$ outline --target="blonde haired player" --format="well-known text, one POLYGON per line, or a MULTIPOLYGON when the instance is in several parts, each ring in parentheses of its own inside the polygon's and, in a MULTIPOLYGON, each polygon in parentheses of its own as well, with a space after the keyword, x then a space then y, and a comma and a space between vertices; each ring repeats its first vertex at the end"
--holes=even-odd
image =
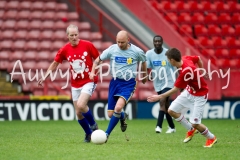
MULTIPOLYGON (((59 50, 56 55, 54 60, 47 70, 45 77, 48 77, 50 72, 55 70, 59 64, 66 60, 70 63, 70 67, 72 75, 71 78, 71 82, 72 98, 76 113, 78 118, 78 122, 81 126, 85 132, 85 137, 84 142, 91 142, 91 135, 92 131, 98 129, 98 126, 94 119, 92 114, 87 104, 97 85, 98 78, 99 77, 95 76, 93 81, 89 79, 89 72, 91 71, 92 67, 93 60, 97 58, 99 55, 98 51, 91 42, 79 39, 79 32, 77 26, 72 24, 68 26, 66 31, 69 42, 61 48, 59 50)), ((38 85, 42 86, 44 79, 40 79, 38 82, 38 85)))

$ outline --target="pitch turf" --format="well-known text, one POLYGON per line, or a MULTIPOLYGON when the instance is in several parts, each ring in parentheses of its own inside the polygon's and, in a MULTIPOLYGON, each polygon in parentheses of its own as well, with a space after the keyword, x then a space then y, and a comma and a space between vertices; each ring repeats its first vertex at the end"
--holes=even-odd
MULTIPOLYGON (((164 121, 163 128, 163 133, 157 135, 154 131, 156 120, 128 120, 128 128, 123 134, 120 129, 120 124, 114 129, 107 143, 102 145, 88 144, 83 142, 84 135, 83 132, 76 121, 50 121, 46 122, 36 121, 37 122, 29 121, 23 122, 19 121, 5 122, 0 122, 0 160, 28 160, 32 159, 36 160, 40 159, 45 160, 72 160, 76 159, 83 160, 111 160, 115 159, 128 160, 172 160, 184 160, 188 159, 195 160, 207 160, 205 159, 216 160, 223 159, 234 160, 239 159, 240 153, 240 120, 203 120, 203 123, 207 125, 212 132, 218 137, 218 143, 211 148, 202 148, 205 143, 205 138, 199 134, 195 135, 191 141, 187 143, 182 142, 185 136, 185 129, 175 122, 176 126, 177 132, 173 134, 166 134, 167 126, 166 121, 164 121), (129 142, 125 138, 125 133, 129 139, 129 142)), ((107 129, 108 121, 98 121, 99 127, 104 130, 107 129)))

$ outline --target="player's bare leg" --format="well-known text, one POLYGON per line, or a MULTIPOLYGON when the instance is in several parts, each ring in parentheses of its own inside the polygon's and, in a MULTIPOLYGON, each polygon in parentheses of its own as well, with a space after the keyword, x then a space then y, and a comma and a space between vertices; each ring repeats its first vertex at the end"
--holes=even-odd
POLYGON ((85 142, 90 142, 91 140, 91 135, 92 131, 97 129, 98 128, 97 124, 94 119, 90 111, 88 106, 87 105, 89 98, 90 100, 90 95, 86 93, 81 93, 81 95, 79 97, 78 101, 75 101, 74 104, 75 109, 78 119, 79 124, 81 125, 85 132, 85 142), (89 126, 90 124, 90 128, 89 126))
POLYGON ((195 129, 189 121, 185 118, 183 114, 179 113, 177 113, 169 109, 168 108, 168 113, 178 122, 185 128, 188 130, 188 131, 185 138, 183 142, 186 143, 190 141, 194 135, 196 132, 197 134, 197 129, 195 129))
POLYGON ((121 97, 119 97, 114 109, 114 112, 111 118, 107 129, 106 132, 107 137, 109 137, 110 134, 114 128, 117 124, 121 117, 121 114, 122 110, 126 103, 125 99, 121 97))

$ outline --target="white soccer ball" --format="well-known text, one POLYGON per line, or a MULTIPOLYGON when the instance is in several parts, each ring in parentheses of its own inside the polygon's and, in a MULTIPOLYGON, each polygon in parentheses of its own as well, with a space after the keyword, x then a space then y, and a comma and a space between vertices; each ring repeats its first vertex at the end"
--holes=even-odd
POLYGON ((106 133, 102 130, 98 129, 99 130, 96 130, 92 133, 91 138, 92 143, 97 144, 101 144, 105 143, 105 142, 107 139, 106 133))

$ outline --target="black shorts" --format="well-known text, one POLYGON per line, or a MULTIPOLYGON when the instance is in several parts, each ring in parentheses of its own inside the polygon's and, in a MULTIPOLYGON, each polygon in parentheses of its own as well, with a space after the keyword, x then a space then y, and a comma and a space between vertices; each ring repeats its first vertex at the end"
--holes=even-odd
MULTIPOLYGON (((164 89, 156 93, 158 93, 158 95, 159 95, 164 93, 172 89, 173 88, 164 88, 164 89)), ((170 98, 168 97, 165 99, 168 100, 170 98)))

